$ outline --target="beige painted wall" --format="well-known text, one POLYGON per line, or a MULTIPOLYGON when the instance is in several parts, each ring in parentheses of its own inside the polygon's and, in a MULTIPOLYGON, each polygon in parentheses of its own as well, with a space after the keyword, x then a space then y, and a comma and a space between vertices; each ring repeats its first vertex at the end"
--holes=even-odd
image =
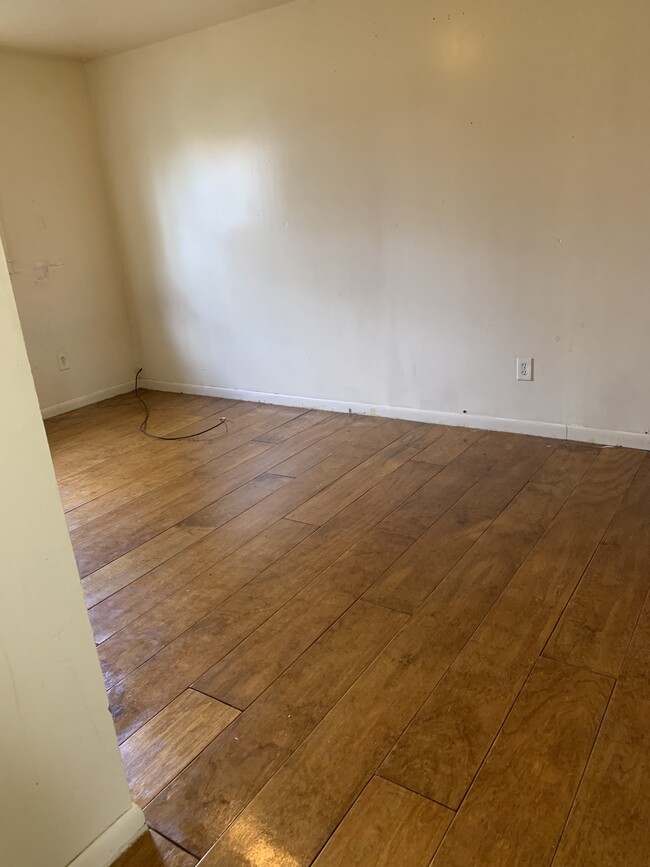
POLYGON ((649 428, 648 377, 650 174, 650 6, 643 0, 549 0, 543 4, 516 0, 301 0, 258 15, 91 64, 89 70, 133 289, 147 376, 159 380, 576 425, 644 433, 649 428), (536 357, 536 381, 531 385, 514 381, 517 354, 536 357))
POLYGON ((127 842, 143 815, 131 806, 98 661, 56 484, 5 262, 0 255, 0 342, 4 358, 0 370, 0 391, 5 409, 0 427, 0 863, 8 867, 64 867, 100 837, 84 867, 105 867, 109 853, 127 842))
POLYGON ((41 407, 56 405, 129 382, 134 374, 134 346, 128 317, 124 281, 116 249, 84 68, 73 62, 50 60, 0 52, 0 102, 3 114, 0 129, 0 222, 22 325, 41 407), (57 353, 67 351, 71 368, 63 373, 58 368, 57 353))

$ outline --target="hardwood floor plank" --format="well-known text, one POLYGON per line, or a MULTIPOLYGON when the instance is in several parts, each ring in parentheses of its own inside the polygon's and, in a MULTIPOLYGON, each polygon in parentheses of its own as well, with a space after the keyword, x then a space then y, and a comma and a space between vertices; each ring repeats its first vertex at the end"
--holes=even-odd
POLYGON ((268 448, 263 444, 251 442, 209 463, 205 468, 187 473, 179 480, 170 481, 132 502, 70 532, 80 574, 83 578, 188 517, 192 514, 240 487, 262 473, 249 474, 251 467, 259 467, 268 448))
POLYGON ((435 634, 429 619, 417 617, 411 620, 347 692, 318 726, 285 762, 224 833, 205 859, 205 865, 263 865, 261 853, 266 852, 273 863, 305 867, 311 863, 373 775, 379 764, 428 693, 430 679, 439 678, 446 664, 431 654, 429 649, 435 634))
MULTIPOLYGON (((43 420, 48 439, 53 438, 54 447, 60 439, 72 435, 80 430, 92 428, 104 424, 108 420, 130 413, 136 418, 138 404, 133 393, 128 393, 108 398, 100 402, 75 409, 43 420)), ((158 394, 147 391, 142 390, 147 394, 158 394)))
POLYGON ((314 863, 316 867, 427 867, 453 817, 453 812, 429 800, 375 776, 368 784, 314 863))
MULTIPOLYGON (((228 400, 217 400, 207 408, 198 408, 186 400, 180 405, 169 407, 152 407, 154 414, 162 414, 162 434, 171 435, 203 429, 217 422, 224 414, 233 419, 241 415, 252 412, 256 405, 228 400)), ((114 412, 95 428, 101 431, 102 443, 115 445, 118 440, 121 447, 125 444, 121 441, 126 435, 128 443, 132 443, 124 453, 143 454, 157 444, 156 440, 143 436, 139 429, 143 419, 143 411, 140 403, 135 403, 128 412, 122 414, 122 421, 116 424, 118 416, 114 412), (134 433, 140 433, 139 439, 134 437, 134 433)), ((109 460, 86 467, 79 467, 73 470, 72 477, 65 473, 63 477, 64 482, 68 482, 71 477, 80 478, 100 472, 110 467, 109 460)), ((76 443, 94 442, 94 433, 85 430, 83 435, 75 438, 76 443)), ((65 446, 70 452, 70 440, 65 446)), ((225 429, 219 431, 220 435, 226 433, 225 429)))
POLYGON ((315 528, 282 519, 223 559, 180 590, 156 604, 143 615, 112 636, 97 648, 107 690, 208 614, 229 596, 279 559, 313 532, 315 528))
MULTIPOLYGON (((150 408, 153 425, 160 420, 160 413, 167 411, 176 407, 190 409, 195 415, 206 417, 226 409, 237 402, 231 398, 184 393, 156 391, 148 389, 139 389, 140 396, 144 396, 146 402, 150 408)), ((142 416, 142 407, 136 399, 136 405, 140 410, 142 416)), ((132 398, 135 399, 135 395, 131 393, 132 398)))
POLYGON ((329 582, 320 582, 316 580, 283 606, 220 661, 194 682, 193 687, 211 696, 228 695, 230 704, 242 710, 249 706, 303 652, 357 600, 358 596, 329 582), (248 666, 257 659, 263 660, 259 670, 248 666))
POLYGON ((284 461, 274 466, 274 472, 283 476, 294 477, 299 476, 320 462, 336 453, 340 446, 352 436, 356 439, 358 434, 375 430, 382 425, 388 423, 388 419, 353 416, 349 416, 350 425, 349 429, 338 436, 315 443, 284 461))
MULTIPOLYGON (((319 635, 408 549, 437 518, 480 478, 491 459, 475 461, 474 455, 455 466, 448 466, 392 513, 237 647, 202 676, 196 684, 197 688, 243 710, 319 635), (412 520, 417 511, 419 520, 412 520)), ((529 461, 524 461, 520 468, 526 478, 532 473, 529 461)), ((516 493, 521 477, 517 474, 509 495, 516 493)), ((533 468, 549 454, 537 450, 542 456, 532 464, 533 468)))
MULTIPOLYGON (((47 419, 44 423, 49 438, 51 438, 55 447, 71 437, 77 437, 81 434, 92 433, 98 430, 104 430, 127 417, 133 420, 137 419, 139 424, 143 416, 142 406, 135 397, 134 393, 130 392, 47 419)), ((140 389, 141 394, 146 400, 153 412, 173 411, 177 412, 181 409, 187 413, 201 414, 200 404, 191 396, 140 389)), ((217 409, 223 404, 228 405, 231 401, 214 398, 203 398, 204 405, 210 407, 207 412, 217 409)))
MULTIPOLYGON (((80 527, 108 514, 146 494, 151 492, 175 479, 183 476, 220 456, 251 441, 252 430, 248 429, 240 431, 232 431, 223 441, 220 436, 213 441, 202 440, 195 446, 197 450, 176 459, 173 463, 142 475, 115 489, 67 513, 66 518, 70 530, 80 527)), ((337 416, 321 423, 310 430, 309 434, 304 437, 307 441, 324 439, 342 429, 351 425, 351 421, 344 417, 337 416)), ((267 428, 273 425, 268 413, 264 413, 254 426, 258 431, 260 426, 267 428)))
POLYGON ((144 807, 188 765, 192 760, 238 716, 238 711, 192 690, 187 690, 121 745, 120 750, 132 800, 140 807, 144 807))
POLYGON ((272 444, 277 444, 282 442, 299 432, 331 417, 331 413, 318 410, 309 410, 303 415, 279 428, 259 436, 257 440, 272 444))
MULTIPOLYGON (((142 419, 142 407, 105 416, 102 424, 86 430, 83 426, 72 435, 59 442, 50 435, 50 441, 53 453, 53 460, 59 481, 64 484, 81 472, 91 473, 117 458, 141 455, 151 450, 155 441, 144 436, 139 429, 142 419)), ((197 425, 201 422, 203 413, 195 410, 194 406, 185 401, 182 406, 178 405, 165 412, 163 421, 158 432, 167 435, 171 434, 182 426, 197 425)), ((229 409, 238 406, 228 400, 225 404, 229 409)), ((216 423, 219 414, 213 419, 216 423)))
MULTIPOLYGON (((110 460, 115 460, 126 455, 135 450, 144 448, 144 435, 138 431, 139 424, 137 420, 128 420, 124 425, 124 431, 129 430, 128 435, 117 436, 111 439, 113 432, 110 428, 102 432, 102 440, 98 443, 93 443, 85 436, 79 436, 79 443, 72 440, 62 446, 58 447, 54 452, 53 463, 57 477, 63 483, 76 474, 83 470, 87 471, 110 460)), ((198 420, 197 416, 173 416, 168 422, 170 427, 176 427, 180 424, 198 420)))
POLYGON ((147 809, 147 818, 152 825, 197 854, 206 852, 225 829, 321 720, 407 620, 406 615, 358 601, 250 707, 191 764, 147 809))
MULTIPOLYGON (((580 578, 643 459, 639 453, 625 450, 608 450, 601 453, 487 615, 473 636, 429 698, 381 771, 391 779, 454 809, 458 807, 501 725, 580 578)), ((564 452, 579 458, 580 452, 564 452)))
POLYGON ((418 610, 446 574, 480 536, 552 453, 553 449, 533 442, 524 459, 505 466, 498 462, 437 522, 421 536, 365 594, 366 600, 411 613, 418 610))
MULTIPOLYGON (((142 416, 142 410, 138 411, 138 403, 131 395, 122 406, 113 405, 108 412, 96 408, 95 412, 79 410, 80 416, 75 420, 70 420, 66 427, 63 418, 56 426, 54 420, 48 420, 46 430, 49 440, 54 447, 57 457, 61 455, 69 456, 72 448, 88 444, 96 446, 112 442, 124 434, 133 432, 133 423, 142 416)), ((183 412, 187 415, 191 415, 191 407, 187 402, 183 402, 183 406, 167 407, 168 410, 176 414, 183 412)))
POLYGON ((122 395, 45 423, 107 685, 110 705, 136 798, 162 836, 150 835, 127 855, 129 867, 187 867, 191 864, 293 867, 334 864, 510 865, 576 867, 645 866, 650 842, 650 571, 650 458, 639 452, 532 437, 168 393, 146 392, 155 432, 176 435, 199 431, 226 414, 229 424, 193 440, 156 441, 138 433, 143 411, 132 395, 122 395))
POLYGON ((286 516, 298 521, 320 526, 392 472, 405 461, 414 459, 439 433, 433 426, 412 431, 376 454, 335 483, 286 516))
POLYGON ((550 864, 614 685, 609 678, 551 660, 539 659, 487 758, 461 806, 432 863, 432 867, 466 867, 470 864, 492 867, 521 864, 531 867, 546 867, 550 864))
POLYGON ((443 428, 440 436, 426 449, 421 452, 417 460, 426 461, 438 465, 446 465, 454 460, 476 442, 485 435, 485 431, 473 430, 462 428, 443 428))
MULTIPOLYGON (((186 457, 184 464, 190 468, 199 465, 199 455, 205 454, 206 443, 224 442, 236 432, 258 421, 269 418, 270 414, 266 408, 257 407, 252 410, 245 404, 240 404, 229 410, 228 428, 224 426, 199 439, 187 441, 165 442, 144 438, 141 447, 131 450, 117 465, 114 459, 109 459, 88 469, 79 471, 60 482, 61 497, 66 511, 72 511, 85 503, 103 496, 133 480, 165 467, 172 468, 171 472, 178 472, 176 465, 179 457, 186 457)), ((203 429, 207 424, 202 418, 196 425, 173 431, 173 435, 185 435, 196 432, 192 428, 203 429)))
POLYGON ((177 526, 167 531, 80 580, 85 594, 87 607, 92 607, 169 560, 205 537, 205 529, 198 527, 185 527, 177 526))
MULTIPOLYGON (((131 582, 92 611, 93 628, 105 638, 152 608, 154 595, 159 599, 172 594, 223 557, 258 534, 280 518, 358 465, 369 449, 373 449, 385 439, 394 436, 395 429, 383 429, 383 438, 373 440, 362 450, 355 446, 330 457, 296 479, 282 478, 283 487, 217 529, 207 533, 202 539, 161 565, 140 578, 131 582)), ((175 537, 188 527, 184 521, 174 532, 175 537)), ((429 478, 435 471, 434 467, 429 473, 429 478)), ((412 478, 416 471, 411 471, 412 478)))
MULTIPOLYGON (((160 534, 127 554, 123 555, 82 580, 89 607, 93 605, 176 557, 171 567, 185 570, 191 567, 196 551, 186 551, 206 535, 204 529, 183 525, 177 525, 160 534)), ((327 428, 326 432, 321 431, 314 433, 314 427, 292 439, 294 447, 298 449, 307 442, 324 437, 335 437, 346 432, 337 427, 332 431, 330 421, 316 427, 327 428)), ((209 548, 214 539, 207 538, 205 545, 209 548)), ((209 561, 203 568, 209 568, 209 561)), ((248 540, 243 538, 241 544, 248 540)), ((194 571, 192 577, 199 573, 194 571)), ((260 527, 259 533, 265 527, 260 527)))
POLYGON ((621 670, 619 678, 553 863, 553 867, 647 867, 650 843, 650 599, 647 599, 621 670))
POLYGON ((350 505, 325 526, 316 531, 284 557, 236 593, 209 615, 149 660, 109 691, 110 704, 119 737, 124 739, 185 689, 312 580, 396 506, 395 496, 406 497, 429 479, 435 469, 428 465, 409 462, 373 490, 350 505))
POLYGON ((543 655, 615 677, 617 676, 650 585, 650 460, 646 457, 621 506, 550 639, 543 655))
MULTIPOLYGON (((294 859, 296 867, 308 864, 316 855, 490 608, 502 588, 489 582, 476 593, 468 592, 477 569, 458 568, 441 582, 420 612, 410 620, 318 726, 244 810, 217 843, 206 864, 245 864, 248 829, 255 826, 262 839, 273 838, 275 846, 294 859), (300 815, 300 828, 296 826, 295 816, 300 815)), ((491 528, 468 553, 465 565, 483 562, 482 546, 492 533, 491 528)), ((511 575, 501 575, 505 583, 511 575)))
MULTIPOLYGON (((65 442, 55 451, 55 468, 60 478, 64 480, 83 469, 89 469, 111 458, 121 458, 134 451, 140 451, 145 448, 147 440, 139 430, 142 418, 138 419, 127 418, 123 421, 103 427, 99 430, 65 442)), ((185 404, 176 410, 166 412, 162 421, 156 426, 156 433, 163 435, 171 435, 177 429, 190 425, 198 425, 202 420, 201 414, 196 414, 185 404)), ((219 413, 214 421, 218 420, 219 413)))
POLYGON ((148 831, 139 838, 127 851, 115 861, 112 867, 195 867, 198 860, 155 832, 148 831))
MULTIPOLYGON (((288 480, 268 474, 264 474, 206 508, 182 524, 182 528, 192 530, 200 527, 204 536, 233 520, 287 485, 288 480)), ((129 608, 125 603, 125 597, 129 597, 128 591, 121 591, 114 594, 91 608, 88 612, 96 642, 99 644, 124 627, 136 612, 132 604, 129 608)), ((147 610, 153 606, 155 599, 149 599, 147 610)), ((160 597, 163 587, 159 584, 157 589, 160 597)), ((192 533, 190 537, 194 540, 198 537, 192 533)))
MULTIPOLYGON (((93 576, 99 574, 116 582, 123 580, 122 587, 141 576, 156 566, 160 566, 172 556, 169 551, 175 547, 173 554, 179 554, 192 543, 183 544, 182 533, 180 539, 176 539, 178 532, 178 525, 167 530, 130 552, 117 558, 99 569, 93 576), (161 551, 156 559, 156 550, 160 546, 161 551)), ((354 445, 363 434, 363 430, 353 423, 341 426, 339 416, 313 427, 308 430, 296 435, 280 446, 289 451, 298 453, 321 440, 333 441, 335 445, 329 449, 334 453, 341 452, 340 446, 354 445)), ((137 504, 134 500, 133 508, 137 510, 137 504)), ((263 449, 265 444, 259 444, 263 449)))
POLYGON ((275 447, 252 441, 226 453, 182 477, 171 481, 130 503, 71 532, 80 574, 84 576, 150 539, 264 472, 269 471, 282 453, 293 441, 275 447))
MULTIPOLYGON (((303 449, 312 429, 309 429, 274 447, 264 443, 250 442, 214 460, 185 476, 141 497, 137 501, 71 533, 80 572, 82 577, 140 545, 261 474, 272 470, 277 463, 303 449)), ((347 472, 402 436, 407 422, 390 422, 360 438, 361 431, 351 432, 358 440, 346 450, 341 449, 329 459, 330 463, 339 462, 345 465, 347 472)))

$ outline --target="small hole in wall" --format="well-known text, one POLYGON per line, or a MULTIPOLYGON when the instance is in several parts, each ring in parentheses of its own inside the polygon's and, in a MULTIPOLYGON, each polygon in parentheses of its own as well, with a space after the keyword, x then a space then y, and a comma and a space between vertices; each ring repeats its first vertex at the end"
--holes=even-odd
POLYGON ((465 408, 463 411, 463 414, 467 414, 467 410, 465 408))

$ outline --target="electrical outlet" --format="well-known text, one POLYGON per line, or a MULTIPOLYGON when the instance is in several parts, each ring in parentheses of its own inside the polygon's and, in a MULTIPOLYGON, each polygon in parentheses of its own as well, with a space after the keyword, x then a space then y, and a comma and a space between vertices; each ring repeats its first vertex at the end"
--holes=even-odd
POLYGON ((517 381, 533 381, 533 358, 517 358, 517 381))
POLYGON ((69 370, 69 359, 67 353, 63 352, 57 354, 59 370, 64 371, 69 370))

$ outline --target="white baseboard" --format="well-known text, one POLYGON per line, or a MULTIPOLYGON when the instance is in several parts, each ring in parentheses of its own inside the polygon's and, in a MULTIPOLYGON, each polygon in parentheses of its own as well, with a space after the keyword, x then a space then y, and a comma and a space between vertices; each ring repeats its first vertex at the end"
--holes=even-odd
POLYGON ((143 811, 133 803, 131 808, 119 818, 69 864, 69 867, 108 867, 134 842, 147 830, 143 811))
POLYGON ((602 445, 619 446, 643 450, 650 450, 650 435, 641 433, 608 430, 569 425, 567 429, 567 439, 571 441, 586 442, 602 445))
POLYGON ((78 408, 97 403, 108 398, 133 391, 134 385, 133 380, 130 382, 111 387, 57 404, 41 408, 41 414, 44 419, 50 418, 78 408))
POLYGON ((202 395, 245 401, 251 401, 297 407, 401 419, 431 423, 533 435, 565 440, 591 442, 602 445, 616 445, 639 449, 650 450, 650 435, 639 433, 603 430, 542 421, 510 419, 495 417, 359 403, 350 403, 341 401, 248 391, 235 389, 177 383, 147 379, 142 381, 142 387, 153 390, 202 395))

